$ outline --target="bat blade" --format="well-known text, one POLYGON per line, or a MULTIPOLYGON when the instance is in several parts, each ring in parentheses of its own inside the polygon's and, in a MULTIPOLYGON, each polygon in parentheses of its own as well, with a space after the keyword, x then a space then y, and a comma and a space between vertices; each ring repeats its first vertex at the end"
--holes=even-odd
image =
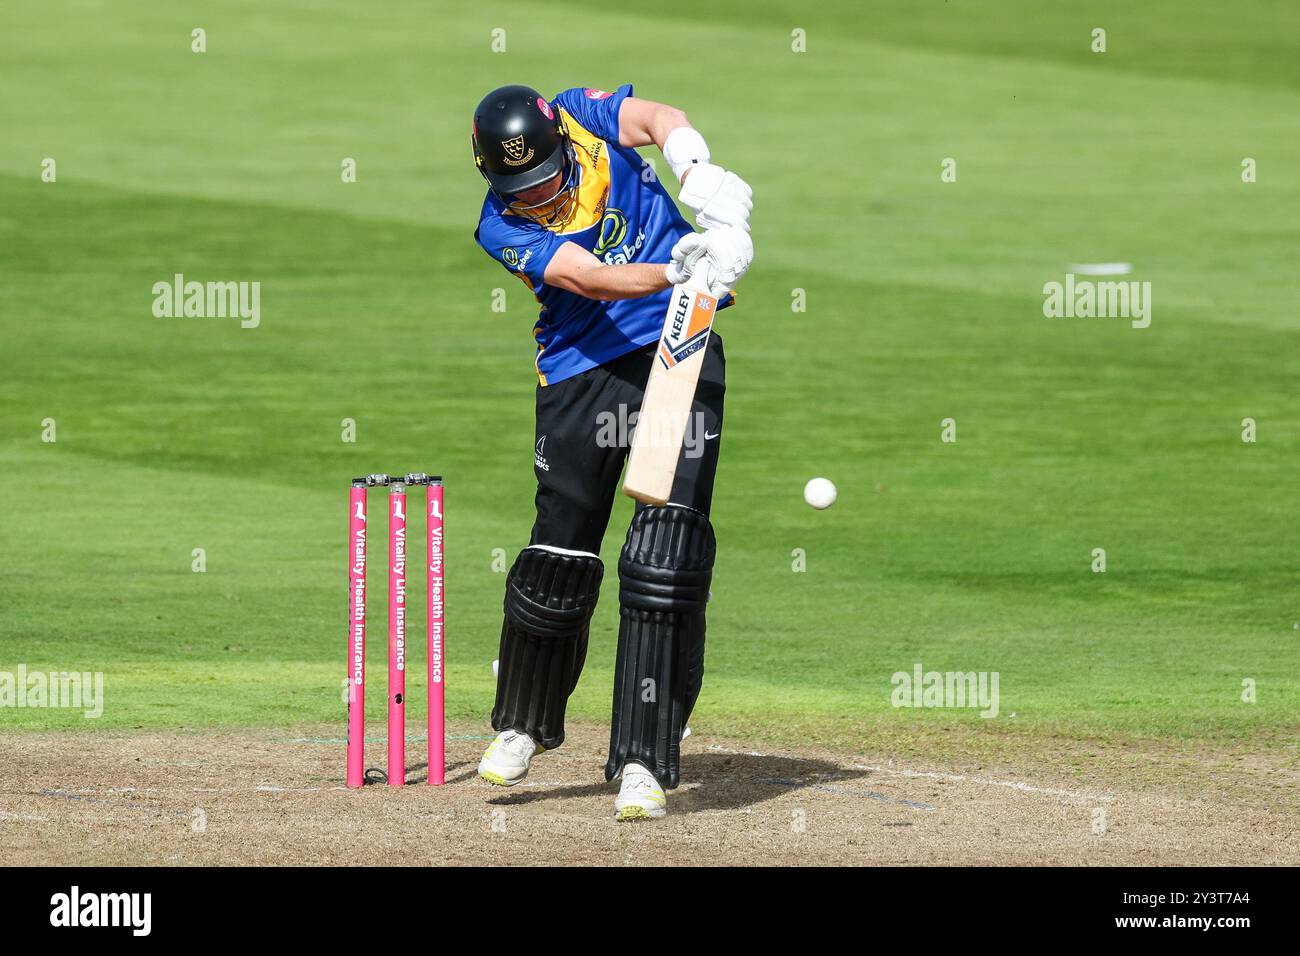
POLYGON ((696 285, 694 279, 673 288, 660 341, 654 357, 633 436, 623 486, 624 494, 653 506, 666 504, 671 493, 701 369, 717 306, 717 299, 696 285))

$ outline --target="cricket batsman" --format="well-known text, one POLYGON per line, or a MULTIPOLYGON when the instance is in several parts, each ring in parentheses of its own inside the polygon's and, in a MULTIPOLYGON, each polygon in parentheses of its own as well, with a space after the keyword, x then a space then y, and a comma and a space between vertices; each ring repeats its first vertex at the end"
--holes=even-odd
MULTIPOLYGON (((634 97, 629 84, 612 92, 574 87, 549 100, 527 86, 511 85, 489 92, 475 110, 472 140, 475 165, 489 185, 475 237, 481 248, 529 287, 541 306, 533 332, 536 344, 535 520, 529 541, 507 575, 493 726, 499 733, 478 766, 482 780, 507 788, 525 779, 533 758, 563 743, 565 706, 581 674, 604 568, 599 554, 628 450, 617 424, 636 420, 673 287, 699 270, 721 309, 732 305, 731 288, 747 271, 754 256, 749 234, 752 191, 740 177, 713 163, 705 139, 677 108, 634 97), (653 169, 634 149, 652 144, 659 149, 702 233, 691 230, 653 169)), ((620 616, 606 780, 620 779, 616 820, 656 818, 666 814, 666 791, 679 785, 679 741, 702 685, 707 600, 716 545, 709 517, 723 415, 725 359, 721 337, 713 333, 707 344, 683 450, 667 507, 637 505, 618 563, 620 616)))

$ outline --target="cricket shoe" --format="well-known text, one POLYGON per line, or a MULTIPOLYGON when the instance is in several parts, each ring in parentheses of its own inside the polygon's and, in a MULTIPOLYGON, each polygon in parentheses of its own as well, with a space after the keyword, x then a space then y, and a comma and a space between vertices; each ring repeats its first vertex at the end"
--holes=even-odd
POLYGON ((478 767, 478 774, 485 781, 496 786, 511 787, 526 779, 531 758, 545 751, 527 734, 511 730, 507 730, 500 733, 487 748, 478 767))
POLYGON ((650 771, 641 764, 628 762, 622 771, 621 788, 615 803, 615 820, 622 821, 663 818, 666 814, 666 795, 658 781, 650 771))

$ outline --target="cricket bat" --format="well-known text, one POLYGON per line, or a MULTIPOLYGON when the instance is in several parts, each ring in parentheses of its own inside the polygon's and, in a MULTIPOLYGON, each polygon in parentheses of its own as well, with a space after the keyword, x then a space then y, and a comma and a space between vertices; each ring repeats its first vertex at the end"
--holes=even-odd
POLYGON ((638 501, 660 506, 668 504, 703 362, 717 307, 717 299, 708 292, 709 264, 701 264, 684 283, 673 287, 658 348, 655 353, 634 432, 623 484, 624 493, 638 501))

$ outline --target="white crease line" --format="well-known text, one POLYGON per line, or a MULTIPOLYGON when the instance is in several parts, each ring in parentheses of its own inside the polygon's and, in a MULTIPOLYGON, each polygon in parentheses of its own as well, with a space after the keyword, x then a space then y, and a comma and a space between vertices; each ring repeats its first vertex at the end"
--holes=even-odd
POLYGON ((1063 797, 1082 802, 1109 802, 1114 800, 1114 796, 1083 793, 1060 789, 1039 787, 1019 781, 998 780, 943 773, 893 769, 891 768, 865 765, 854 765, 849 769, 860 769, 890 774, 910 778, 921 778, 940 779, 956 782, 966 782, 994 786, 1006 787, 1023 792, 1063 797))
POLYGON ((776 755, 765 754, 754 751, 742 751, 726 748, 716 745, 709 745, 707 749, 714 752, 757 757, 771 757, 776 755))
MULTIPOLYGON (((1111 802, 1116 798, 1109 795, 1097 795, 1060 789, 1039 787, 1019 781, 998 780, 954 774, 918 771, 858 764, 843 768, 879 772, 907 778, 927 778, 1005 787, 1028 793, 1033 793, 1067 798, 1081 802, 1111 802)), ((740 751, 709 744, 707 750, 714 752, 757 757, 781 757, 784 755, 766 754, 754 751, 740 751)), ((785 756, 785 759, 799 760, 798 756, 785 756)))

